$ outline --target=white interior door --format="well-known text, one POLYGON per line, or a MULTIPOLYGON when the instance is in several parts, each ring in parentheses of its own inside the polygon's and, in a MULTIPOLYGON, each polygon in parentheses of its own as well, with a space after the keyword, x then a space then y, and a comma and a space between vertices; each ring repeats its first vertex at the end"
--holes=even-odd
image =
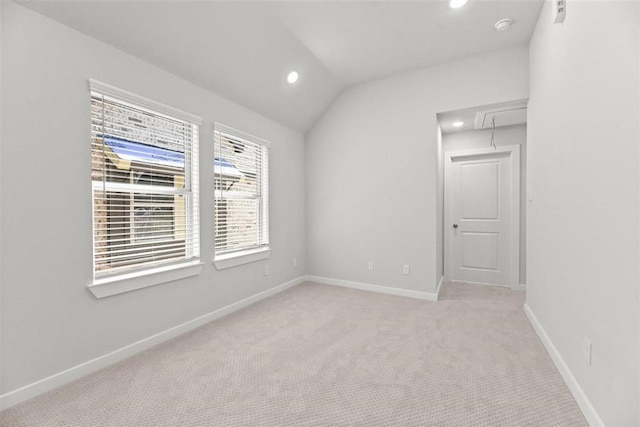
POLYGON ((447 279, 510 286, 515 289, 518 287, 519 263, 519 146, 509 146, 482 150, 473 150, 445 153, 445 213, 444 217, 445 247, 445 268, 447 279))

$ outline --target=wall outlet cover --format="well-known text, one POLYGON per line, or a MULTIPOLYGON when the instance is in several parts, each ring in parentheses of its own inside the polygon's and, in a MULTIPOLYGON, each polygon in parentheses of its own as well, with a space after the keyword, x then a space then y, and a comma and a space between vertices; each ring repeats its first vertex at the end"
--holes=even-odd
POLYGON ((561 23, 564 21, 566 14, 566 0, 554 0, 553 5, 553 23, 561 23))

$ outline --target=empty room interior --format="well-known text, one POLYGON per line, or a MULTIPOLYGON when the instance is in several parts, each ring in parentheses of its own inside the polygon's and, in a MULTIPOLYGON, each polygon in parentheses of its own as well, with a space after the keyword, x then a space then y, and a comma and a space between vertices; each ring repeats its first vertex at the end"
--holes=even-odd
POLYGON ((222 1, 72 1, 0 0, 0 426, 312 426, 640 426, 640 2, 636 0, 222 1))

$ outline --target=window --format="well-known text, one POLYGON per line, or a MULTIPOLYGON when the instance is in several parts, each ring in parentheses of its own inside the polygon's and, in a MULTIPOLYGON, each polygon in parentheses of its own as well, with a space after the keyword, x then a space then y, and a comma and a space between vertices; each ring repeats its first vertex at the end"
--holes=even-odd
MULTIPOLYGON (((247 262, 256 259, 255 255, 259 253, 268 255, 269 243, 268 202, 268 142, 221 125, 216 124, 215 130, 214 187, 214 200, 215 260, 226 260, 243 256, 254 255, 247 262)), ((237 263, 226 264, 222 262, 215 265, 219 268, 239 264, 237 263)))
POLYGON ((140 273, 157 272, 159 267, 176 266, 199 260, 198 145, 199 118, 98 82, 91 80, 91 163, 93 202, 93 258, 94 282, 140 273))

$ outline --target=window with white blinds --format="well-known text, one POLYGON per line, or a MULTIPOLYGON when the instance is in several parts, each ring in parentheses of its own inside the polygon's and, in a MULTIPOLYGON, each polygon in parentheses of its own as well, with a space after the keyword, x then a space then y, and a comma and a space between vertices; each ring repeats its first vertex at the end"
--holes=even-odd
POLYGON ((199 118, 104 84, 91 80, 91 169, 93 200, 93 246, 94 279, 108 277, 188 261, 196 261, 199 257, 198 146, 199 118))
POLYGON ((215 256, 218 258, 244 254, 251 250, 269 249, 268 196, 268 142, 216 123, 214 135, 215 152, 214 165, 214 204, 215 256))

